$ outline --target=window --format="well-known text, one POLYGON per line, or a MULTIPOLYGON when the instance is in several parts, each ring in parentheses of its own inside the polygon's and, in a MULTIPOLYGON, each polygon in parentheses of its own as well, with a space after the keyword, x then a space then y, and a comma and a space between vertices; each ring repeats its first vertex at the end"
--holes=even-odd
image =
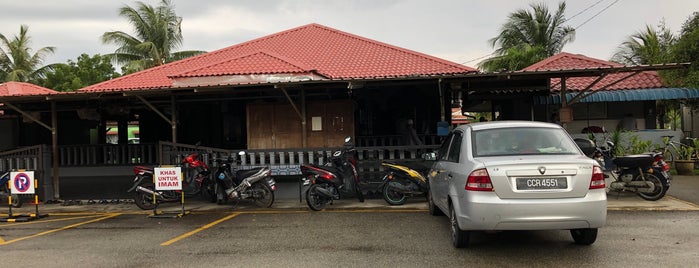
POLYGON ((448 155, 446 160, 451 162, 455 162, 458 163, 459 161, 460 154, 463 135, 461 132, 454 132, 453 138, 450 146, 449 149, 448 155))
POLYGON ((437 160, 446 160, 447 153, 449 148, 449 146, 454 135, 454 133, 453 132, 448 135, 448 136, 443 142, 438 151, 437 160))
POLYGON ((492 129, 476 131, 472 133, 473 139, 474 157, 510 155, 531 155, 554 154, 577 154, 577 146, 571 140, 567 133, 563 129, 545 128, 531 128, 521 127, 519 128, 510 128, 492 129))

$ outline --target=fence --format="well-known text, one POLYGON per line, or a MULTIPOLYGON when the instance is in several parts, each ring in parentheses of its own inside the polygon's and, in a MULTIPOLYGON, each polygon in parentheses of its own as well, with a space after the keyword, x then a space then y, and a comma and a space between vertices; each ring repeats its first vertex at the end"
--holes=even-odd
POLYGON ((53 199, 53 181, 51 177, 52 170, 51 165, 51 152, 50 147, 43 145, 36 145, 29 147, 21 148, 4 152, 0 152, 0 172, 24 169, 34 171, 34 177, 40 182, 37 193, 43 200, 53 199))
MULTIPOLYGON (((212 168, 216 168, 216 162, 212 159, 222 157, 231 157, 239 162, 237 168, 244 169, 262 166, 269 166, 273 176, 281 179, 288 178, 299 179, 301 174, 300 169, 301 164, 324 164, 338 148, 277 149, 259 150, 246 150, 244 155, 239 155, 240 150, 232 150, 166 142, 160 142, 156 144, 95 145, 73 145, 59 146, 58 151, 59 168, 94 167, 117 167, 141 165, 179 165, 186 156, 194 152, 199 153, 202 160, 212 168)), ((386 161, 406 165, 418 170, 426 170, 431 163, 422 160, 421 154, 435 150, 438 145, 423 145, 419 146, 391 146, 357 147, 358 172, 362 181, 368 184, 379 183, 383 172, 381 162, 386 161)), ((54 188, 52 176, 52 158, 50 148, 44 144, 0 153, 0 170, 26 169, 35 171, 35 177, 41 180, 40 195, 43 201, 54 199, 54 188)), ((97 179, 101 174, 89 174, 97 179)))

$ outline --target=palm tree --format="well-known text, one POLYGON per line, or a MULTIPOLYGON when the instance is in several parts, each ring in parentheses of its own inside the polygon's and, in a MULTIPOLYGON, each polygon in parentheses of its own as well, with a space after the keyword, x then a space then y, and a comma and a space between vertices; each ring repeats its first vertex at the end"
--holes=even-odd
POLYGON ((32 56, 31 39, 28 33, 28 25, 20 25, 20 33, 10 40, 5 36, 0 33, 0 81, 15 81, 36 83, 39 79, 44 77, 46 72, 52 70, 52 65, 42 66, 45 57, 54 51, 55 47, 44 47, 38 50, 32 56))
POLYGON ((495 57, 487 59, 478 65, 487 71, 514 70, 507 64, 497 64, 500 62, 508 63, 517 60, 526 60, 518 65, 527 66, 554 55, 562 51, 565 44, 574 40, 575 33, 575 29, 569 26, 562 25, 566 22, 564 14, 566 6, 565 2, 561 2, 558 7, 555 13, 551 14, 545 4, 541 3, 531 5, 532 12, 524 9, 520 9, 509 15, 507 21, 501 28, 499 35, 489 40, 491 46, 496 47, 495 57))
POLYGON ((625 41, 620 46, 612 57, 612 61, 630 65, 640 65, 666 63, 670 61, 670 48, 674 42, 675 38, 671 31, 665 27, 664 22, 661 22, 658 32, 651 25, 646 25, 645 31, 640 31, 631 36, 625 41))
POLYGON ((119 15, 126 18, 135 29, 136 37, 120 31, 105 32, 102 37, 102 42, 106 44, 114 44, 118 46, 116 52, 108 55, 114 59, 118 64, 124 64, 125 72, 130 73, 200 54, 205 51, 187 51, 173 52, 182 45, 183 38, 181 31, 182 18, 175 14, 174 7, 169 0, 162 0, 161 5, 157 7, 147 5, 142 2, 137 2, 137 8, 126 6, 120 8, 119 15))

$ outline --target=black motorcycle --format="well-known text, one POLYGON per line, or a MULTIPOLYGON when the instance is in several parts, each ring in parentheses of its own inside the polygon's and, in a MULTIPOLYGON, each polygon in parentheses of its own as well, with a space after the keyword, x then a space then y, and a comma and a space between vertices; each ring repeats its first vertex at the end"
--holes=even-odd
POLYGON ((127 192, 135 191, 135 195, 134 200, 136 205, 143 210, 155 209, 159 203, 168 202, 177 202, 181 201, 183 192, 186 197, 201 196, 205 199, 215 203, 215 198, 214 185, 210 177, 210 171, 205 162, 201 160, 198 153, 192 153, 185 157, 182 162, 195 171, 196 175, 187 177, 183 184, 183 190, 174 190, 156 191, 153 182, 153 168, 144 166, 136 166, 133 170, 136 176, 133 181, 133 185, 127 192))
POLYGON ((612 181, 607 184, 607 192, 633 192, 645 200, 654 201, 661 199, 666 193, 670 186, 670 182, 672 178, 669 172, 671 166, 664 161, 663 153, 659 152, 655 152, 643 154, 620 156, 613 155, 615 145, 610 141, 606 141, 606 147, 598 147, 593 156, 605 170, 605 177, 611 176, 612 181))
POLYGON ((313 211, 320 211, 328 204, 332 204, 333 200, 340 200, 341 194, 349 194, 353 192, 360 202, 364 202, 364 197, 361 189, 359 185, 359 180, 356 165, 356 160, 354 156, 355 151, 350 137, 346 137, 343 149, 338 151, 334 152, 328 162, 321 166, 310 164, 304 164, 299 167, 303 175, 304 185, 310 185, 306 192, 306 198, 307 204, 313 211))
MULTIPOLYGON (((245 170, 233 170, 233 164, 238 162, 236 158, 231 156, 223 158, 215 158, 214 161, 219 165, 214 173, 215 183, 216 202, 221 205, 232 201, 236 206, 240 200, 246 199, 250 199, 259 207, 267 208, 272 206, 275 198, 276 182, 271 176, 271 171, 269 167, 261 167, 245 170)), ((242 157, 246 153, 242 151, 238 154, 242 157)))
POLYGON ((386 172, 383 178, 382 190, 384 199, 389 205, 401 205, 406 203, 409 197, 420 196, 425 196, 429 188, 428 180, 419 172, 406 166, 388 162, 383 162, 382 165, 386 172))
POLYGON ((0 205, 8 204, 13 207, 18 208, 22 206, 23 202, 21 196, 16 194, 11 194, 11 190, 8 184, 10 180, 10 171, 6 172, 0 172, 0 200, 7 200, 11 196, 11 203, 5 202, 0 205))

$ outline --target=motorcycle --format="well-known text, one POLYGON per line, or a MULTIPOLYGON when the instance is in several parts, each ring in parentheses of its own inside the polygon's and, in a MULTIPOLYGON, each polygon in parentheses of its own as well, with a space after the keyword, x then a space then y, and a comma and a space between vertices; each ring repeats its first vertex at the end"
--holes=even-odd
POLYGON ((425 177, 419 172, 408 167, 388 162, 382 162, 381 164, 386 169, 386 173, 383 178, 383 185, 381 186, 384 199, 389 205, 401 205, 406 203, 408 197, 419 196, 424 196, 429 189, 429 184, 425 177))
MULTIPOLYGON (((259 207, 267 208, 272 206, 275 198, 274 191, 276 191, 276 182, 271 176, 271 171, 269 167, 260 167, 247 170, 232 170, 232 164, 237 162, 235 158, 230 157, 213 159, 218 163, 218 168, 214 174, 215 184, 216 201, 219 205, 224 204, 232 200, 236 206, 241 199, 251 199, 259 207)), ((246 153, 242 151, 238 154, 242 156, 246 153)))
POLYGON ((325 164, 321 166, 310 164, 304 164, 300 166, 303 177, 303 186, 310 186, 306 192, 306 200, 308 207, 315 211, 320 211, 328 204, 332 204, 333 200, 339 200, 341 195, 351 193, 353 189, 356 196, 360 202, 364 202, 364 197, 359 185, 359 180, 357 171, 354 146, 350 137, 346 137, 343 149, 334 152, 331 158, 325 164))
POLYGON ((3 172, 5 173, 0 172, 0 186, 0 192, 1 200, 7 200, 11 195, 11 203, 4 202, 6 203, 3 204, 7 204, 12 206, 13 207, 18 208, 22 206, 23 202, 20 196, 16 194, 11 194, 11 192, 10 185, 8 184, 10 180, 10 173, 9 171, 7 172, 3 172))
POLYGON ((143 210, 155 209, 158 204, 166 202, 176 202, 181 201, 183 191, 185 197, 191 197, 200 195, 212 202, 215 202, 215 198, 214 185, 210 178, 210 171, 208 166, 205 162, 201 160, 198 153, 192 153, 185 157, 182 162, 195 170, 196 174, 191 178, 185 180, 183 184, 183 190, 176 190, 156 191, 153 182, 154 168, 145 166, 135 166, 133 170, 136 176, 133 181, 133 185, 127 192, 135 191, 135 195, 134 200, 136 205, 143 210), (152 200, 155 195, 156 201, 152 200))
POLYGON ((612 180, 611 183, 607 183, 607 192, 613 191, 618 192, 633 192, 645 200, 656 201, 664 197, 670 186, 670 182, 672 178, 669 172, 671 166, 664 161, 663 154, 658 152, 643 154, 620 156, 613 156, 614 145, 611 141, 607 141, 607 147, 598 148, 595 152, 593 158, 598 161, 605 171, 605 178, 611 176, 612 180), (608 165, 610 159, 613 165, 608 165))

